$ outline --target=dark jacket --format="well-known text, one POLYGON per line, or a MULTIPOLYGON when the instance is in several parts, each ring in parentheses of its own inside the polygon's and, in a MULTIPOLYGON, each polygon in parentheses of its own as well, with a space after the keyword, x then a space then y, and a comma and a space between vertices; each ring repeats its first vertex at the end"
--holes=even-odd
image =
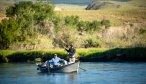
POLYGON ((64 49, 68 52, 69 56, 70 57, 74 57, 75 53, 76 53, 76 49, 73 47, 72 47, 68 49, 64 49))

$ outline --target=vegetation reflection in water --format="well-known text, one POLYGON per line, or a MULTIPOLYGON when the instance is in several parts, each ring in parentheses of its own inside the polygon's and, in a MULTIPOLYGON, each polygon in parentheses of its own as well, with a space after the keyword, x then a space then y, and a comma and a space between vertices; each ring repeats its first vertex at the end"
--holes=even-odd
POLYGON ((123 84, 124 81, 124 84, 135 84, 139 83, 140 84, 144 84, 145 82, 146 70, 145 65, 146 67, 146 63, 124 63, 102 62, 94 63, 86 62, 82 62, 80 66, 87 70, 85 71, 81 70, 80 69, 78 73, 72 73, 68 74, 64 73, 50 73, 52 74, 45 73, 41 73, 36 70, 36 68, 37 68, 35 64, 17 63, 9 64, 10 63, 4 64, 0 64, 0 82, 3 84, 7 84, 11 83, 12 84, 19 83, 24 84, 33 83, 37 84, 44 83, 57 84, 61 82, 61 83, 68 84, 79 84, 83 83, 86 84, 90 83, 95 84, 99 83, 100 84, 107 84, 105 83, 114 84, 123 84), (26 81, 23 81, 24 80, 26 81))

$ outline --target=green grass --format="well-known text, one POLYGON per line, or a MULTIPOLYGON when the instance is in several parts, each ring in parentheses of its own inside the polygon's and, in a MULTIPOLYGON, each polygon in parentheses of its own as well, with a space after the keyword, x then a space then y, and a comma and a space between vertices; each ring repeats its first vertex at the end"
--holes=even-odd
POLYGON ((37 58, 41 58, 43 56, 47 57, 48 59, 52 58, 54 54, 58 54, 61 58, 67 59, 67 53, 60 49, 56 49, 58 50, 1 50, 0 53, 0 60, 2 60, 2 62, 21 62, 34 61, 36 57, 37 58))
MULTIPOLYGON (((104 61, 146 61, 146 48, 117 48, 113 49, 99 48, 90 48, 86 49, 77 49, 77 52, 76 56, 80 57, 80 61, 88 61, 92 62, 95 61, 93 62, 104 61)), ((21 62, 36 61, 40 61, 40 59, 43 55, 44 56, 48 59, 51 59, 52 58, 54 54, 58 54, 59 57, 63 59, 68 59, 67 52, 66 52, 62 49, 53 49, 55 50, 51 49, 53 50, 1 50, 0 53, 0 59, 2 63, 5 62, 21 62)))
MULTIPOLYGON (((58 54, 58 56, 62 58, 67 60, 68 59, 67 52, 65 50, 61 49, 52 49, 48 50, 1 50, 0 53, 0 60, 2 60, 2 62, 20 62, 35 61, 40 61, 40 59, 43 55, 44 56, 48 59, 51 59, 52 58, 54 54, 58 54)), ((90 48, 88 49, 77 49, 77 53, 76 56, 81 57, 85 57, 93 53, 97 53, 98 52, 100 53, 105 51, 108 49, 102 49, 90 48)))

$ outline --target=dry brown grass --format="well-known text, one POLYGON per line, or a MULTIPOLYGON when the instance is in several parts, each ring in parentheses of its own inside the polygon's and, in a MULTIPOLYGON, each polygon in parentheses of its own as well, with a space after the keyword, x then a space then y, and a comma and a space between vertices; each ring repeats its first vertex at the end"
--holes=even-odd
POLYGON ((4 19, 7 18, 5 14, 1 13, 0 14, 0 23, 1 21, 2 20, 4 19))
POLYGON ((111 21, 112 23, 112 25, 117 26, 122 25, 126 22, 137 23, 142 23, 146 25, 146 19, 145 15, 146 13, 146 9, 144 8, 138 9, 140 8, 127 9, 129 8, 125 9, 124 8, 122 9, 113 9, 97 10, 78 10, 70 11, 72 10, 68 11, 67 10, 65 11, 57 11, 56 13, 61 16, 63 17, 65 16, 69 16, 76 15, 80 17, 82 21, 83 20, 90 21, 94 20, 98 20, 107 19, 111 21))

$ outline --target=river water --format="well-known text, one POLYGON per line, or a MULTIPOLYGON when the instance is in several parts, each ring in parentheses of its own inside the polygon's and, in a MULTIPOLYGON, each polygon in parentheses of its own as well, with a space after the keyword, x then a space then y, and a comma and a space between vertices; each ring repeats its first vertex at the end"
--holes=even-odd
POLYGON ((0 64, 0 84, 146 84, 146 63, 113 63, 109 62, 105 63, 103 62, 95 63, 85 62, 81 62, 80 65, 83 68, 87 70, 85 71, 80 69, 78 73, 69 73, 71 74, 63 73, 55 73, 49 74, 45 73, 41 73, 38 71, 37 70, 35 64, 19 63, 10 63, 0 64))

